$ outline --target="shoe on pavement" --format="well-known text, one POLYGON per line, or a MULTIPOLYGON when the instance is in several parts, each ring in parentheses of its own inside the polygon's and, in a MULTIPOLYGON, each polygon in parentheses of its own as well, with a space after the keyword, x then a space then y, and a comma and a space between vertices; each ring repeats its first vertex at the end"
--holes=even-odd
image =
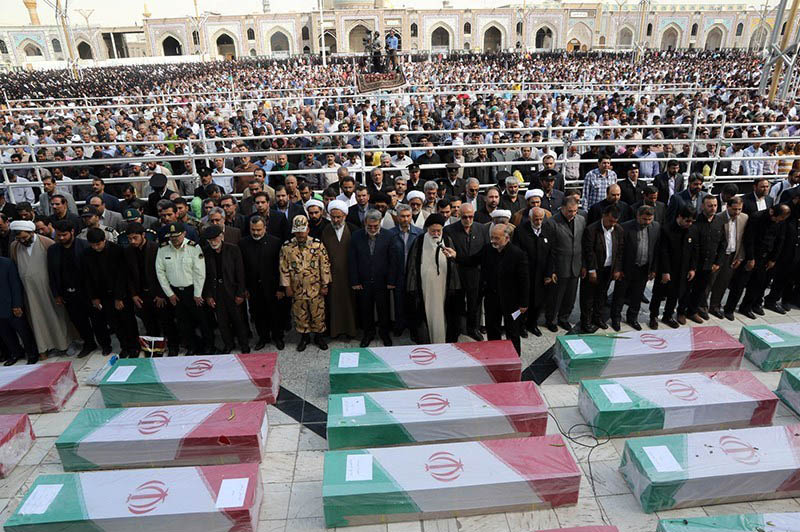
POLYGON ((572 330, 572 324, 566 321, 558 321, 558 326, 568 332, 572 330))
POLYGON ((322 335, 323 334, 315 334, 314 338, 314 342, 320 350, 327 350, 328 346, 322 335))
POLYGON ((381 340, 384 346, 389 347, 393 346, 393 342, 389 334, 388 333, 384 335, 381 335, 381 340))
POLYGON ((763 307, 767 309, 782 315, 786 314, 786 309, 779 303, 777 302, 773 304, 768 304, 763 307))
POLYGON ((757 317, 751 309, 746 309, 744 310, 740 309, 739 312, 743 315, 753 320, 757 319, 757 317))
POLYGON ((670 317, 671 318, 664 318, 663 317, 662 322, 672 328, 675 329, 679 328, 680 326, 679 322, 674 319, 670 317))
POLYGON ((608 329, 608 323, 603 320, 597 320, 593 322, 599 329, 606 330, 608 329))
POLYGON ((310 342, 310 338, 308 334, 302 334, 301 337, 300 341, 297 346, 297 351, 300 352, 304 351, 310 342))
POLYGON ((719 319, 723 319, 724 315, 720 308, 714 307, 709 310, 710 314, 719 319))
POLYGON ((467 336, 476 341, 483 341, 484 339, 483 335, 481 334, 479 330, 475 329, 474 329, 467 332, 467 336))
POLYGON ((696 313, 690 316, 689 315, 689 320, 690 320, 696 323, 700 324, 704 323, 704 321, 700 316, 698 313, 696 313))
POLYGON ((529 329, 529 330, 533 335, 537 337, 541 337, 542 335, 542 333, 538 326, 534 326, 529 329))
POLYGON ((284 341, 281 337, 280 339, 276 339, 274 340, 274 344, 277 350, 283 350, 285 347, 285 343, 284 341))
POLYGON ((596 325, 589 323, 585 323, 587 324, 581 324, 580 327, 583 333, 588 334, 592 334, 598 330, 598 328, 596 325))
POLYGON ((725 318, 726 319, 730 321, 735 321, 734 313, 731 311, 724 311, 724 314, 723 314, 725 318))
POLYGON ((759 305, 752 308, 753 313, 754 313, 759 316, 764 316, 765 314, 762 306, 759 305))
POLYGON ((611 327, 614 331, 619 332, 621 328, 621 325, 620 320, 612 318, 611 323, 611 327))
POLYGON ((372 335, 367 334, 362 337, 360 344, 360 348, 364 348, 368 347, 374 338, 374 336, 372 335))
POLYGON ((685 325, 686 323, 686 316, 684 315, 679 314, 676 321, 681 325, 685 325))
POLYGON ((649 320, 649 324, 650 329, 655 330, 659 329, 658 328, 658 321, 656 317, 651 316, 649 320))
POLYGON ((558 327, 556 324, 552 323, 546 323, 545 325, 548 330, 554 333, 558 332, 558 327))
POLYGON ((641 324, 637 321, 639 320, 626 320, 626 323, 630 326, 635 330, 637 331, 641 331, 642 329, 641 324))

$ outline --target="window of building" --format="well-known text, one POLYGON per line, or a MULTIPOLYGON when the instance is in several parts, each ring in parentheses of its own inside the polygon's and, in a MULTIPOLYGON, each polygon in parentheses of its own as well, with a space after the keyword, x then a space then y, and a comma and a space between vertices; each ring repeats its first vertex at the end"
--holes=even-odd
POLYGON ((471 24, 468 22, 467 21, 464 25, 464 31, 463 29, 464 34, 468 35, 471 34, 471 24))
POLYGON ((652 23, 649 23, 647 26, 646 34, 648 37, 652 36, 652 33, 653 27, 652 23))
POLYGON ((410 27, 410 33, 411 37, 417 37, 418 35, 418 27, 416 23, 412 23, 410 27))
POLYGON ((255 33, 253 29, 252 28, 248 28, 247 33, 247 38, 250 42, 251 41, 255 40, 255 33))
POLYGON ((301 31, 301 36, 303 40, 309 40, 310 38, 310 34, 309 29, 307 26, 303 26, 302 30, 301 31))
POLYGON ((696 23, 694 23, 691 28, 691 36, 693 37, 697 36, 698 28, 698 24, 696 23))
POLYGON ((743 23, 739 23, 737 26, 735 35, 738 37, 742 36, 743 30, 743 23))
POLYGON ((195 30, 195 31, 192 32, 192 39, 193 43, 195 46, 199 46, 200 42, 199 36, 199 32, 195 30))
POLYGON ((54 53, 61 53, 62 49, 60 41, 57 39, 53 39, 52 41, 52 45, 54 53))

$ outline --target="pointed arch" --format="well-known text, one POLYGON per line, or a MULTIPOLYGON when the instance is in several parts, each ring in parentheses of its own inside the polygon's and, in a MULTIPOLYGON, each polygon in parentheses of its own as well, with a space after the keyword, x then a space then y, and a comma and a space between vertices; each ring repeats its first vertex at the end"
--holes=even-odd
POLYGON ((269 50, 273 53, 286 53, 290 54, 295 53, 290 31, 282 26, 276 26, 266 33, 264 42, 269 43, 269 50))
POLYGON ((431 26, 426 37, 427 39, 427 49, 434 51, 444 51, 452 49, 456 46, 454 29, 444 22, 437 22, 431 26))
POLYGON ((585 49, 590 49, 593 44, 593 32, 589 26, 582 22, 578 22, 571 27, 567 35, 567 41, 572 43, 573 50, 578 49, 582 50, 586 47, 585 49), (574 41, 577 41, 578 46, 576 47, 574 41))
POLYGON ((682 33, 680 28, 677 24, 671 23, 662 31, 661 35, 659 48, 662 50, 675 50, 681 47, 681 41, 682 33))
POLYGON ((365 51, 365 47, 362 40, 365 39, 368 31, 371 31, 365 24, 357 24, 349 30, 348 35, 349 53, 360 53, 365 51))
POLYGON ((163 56, 176 56, 183 55, 183 44, 178 37, 171 33, 166 33, 161 36, 160 43, 163 56))
POLYGON ((749 44, 749 48, 751 51, 755 51, 759 50, 764 47, 768 37, 770 29, 767 25, 759 25, 756 29, 751 35, 749 44))
POLYGON ((705 33, 704 50, 717 50, 725 47, 725 44, 727 36, 727 32, 725 26, 721 24, 715 24, 705 33))
POLYGON ((487 24, 483 29, 482 41, 483 45, 483 52, 489 52, 500 51, 506 47, 508 41, 505 29, 500 23, 494 21, 487 24))
POLYGON ((240 47, 238 40, 234 35, 234 33, 230 30, 223 28, 214 33, 211 40, 211 44, 215 47, 216 54, 228 58, 235 58, 238 54, 240 47))
POLYGON ((44 59, 44 51, 43 46, 29 38, 26 38, 17 46, 18 56, 30 60, 39 60, 44 59))
POLYGON ((78 54, 80 59, 93 59, 94 52, 90 44, 82 40, 78 42, 77 47, 78 54))
POLYGON ((626 24, 621 27, 617 35, 617 44, 618 48, 632 48, 634 43, 634 30, 632 26, 626 24))
POLYGON ((541 23, 534 27, 532 32, 533 38, 529 40, 534 43, 534 49, 543 50, 553 51, 557 46, 557 33, 555 27, 548 23, 541 23))

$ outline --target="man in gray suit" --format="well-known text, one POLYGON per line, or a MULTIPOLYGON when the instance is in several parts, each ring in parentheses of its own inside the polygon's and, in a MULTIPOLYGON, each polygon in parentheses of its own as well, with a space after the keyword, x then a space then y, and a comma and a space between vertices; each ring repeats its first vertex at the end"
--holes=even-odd
POLYGON ((55 178, 51 175, 42 176, 42 187, 44 191, 39 198, 39 202, 38 213, 44 216, 49 216, 53 215, 53 210, 51 204, 52 196, 59 195, 63 196, 67 203, 68 212, 77 216, 78 212, 76 204, 72 195, 66 192, 58 192, 55 178))
POLYGON ((724 222, 724 230, 726 237, 726 247, 724 257, 720 265, 720 269, 711 273, 710 288, 710 304, 709 313, 720 319, 724 317, 722 309, 722 298, 731 281, 736 270, 741 267, 745 257, 745 252, 743 244, 743 235, 749 218, 747 214, 743 213, 743 199, 738 196, 734 196, 727 201, 726 209, 715 215, 724 222))
POLYGON ((616 282, 612 301, 611 314, 611 328, 618 332, 620 328, 622 306, 627 302, 627 323, 635 330, 641 330, 641 326, 638 321, 638 316, 646 283, 655 277, 656 261, 656 248, 660 232, 659 224, 654 221, 654 207, 647 205, 643 205, 637 210, 635 219, 623 223, 624 237, 622 266, 623 270, 622 279, 616 282))
POLYGON ((575 303, 579 278, 585 276, 586 272, 582 265, 582 239, 586 224, 585 218, 578 215, 578 202, 573 195, 565 198, 560 211, 547 220, 543 226, 543 233, 551 241, 552 250, 550 264, 546 271, 551 289, 545 313, 546 325, 551 332, 557 332, 559 326, 568 331, 572 328, 569 318, 575 303))
POLYGON ((106 208, 103 197, 98 195, 90 197, 88 204, 95 207, 100 215, 100 223, 115 230, 119 233, 125 230, 125 223, 121 214, 106 208))

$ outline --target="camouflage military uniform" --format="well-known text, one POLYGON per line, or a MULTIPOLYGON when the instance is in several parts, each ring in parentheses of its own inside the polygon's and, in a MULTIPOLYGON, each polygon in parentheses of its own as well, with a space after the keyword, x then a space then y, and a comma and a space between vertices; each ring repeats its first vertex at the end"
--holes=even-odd
POLYGON ((331 282, 330 262, 325 248, 322 242, 309 236, 304 244, 293 238, 283 245, 280 254, 280 284, 285 287, 290 286, 293 292, 292 314, 294 318, 297 331, 303 334, 311 332, 316 333, 322 333, 325 329, 325 297, 320 290, 331 282))

